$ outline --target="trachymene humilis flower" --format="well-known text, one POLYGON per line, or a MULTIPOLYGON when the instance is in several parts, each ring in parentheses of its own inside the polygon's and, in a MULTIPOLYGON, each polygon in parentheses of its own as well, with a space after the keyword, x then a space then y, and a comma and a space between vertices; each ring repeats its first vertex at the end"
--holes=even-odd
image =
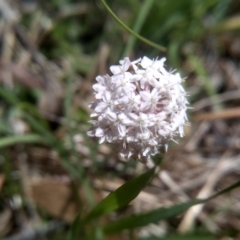
POLYGON ((184 134, 183 126, 187 121, 186 111, 187 107, 186 93, 181 85, 182 79, 178 73, 168 72, 164 67, 165 58, 158 60, 150 60, 147 56, 132 62, 127 58, 120 61, 120 65, 111 66, 110 69, 113 75, 98 76, 96 79, 98 83, 93 85, 96 101, 89 105, 93 110, 91 116, 96 120, 90 120, 93 126, 88 132, 88 136, 99 137, 99 143, 108 142, 116 145, 121 156, 127 159, 138 159, 144 163, 153 155, 158 154, 160 145, 167 147, 169 141, 180 135, 182 138, 184 134))

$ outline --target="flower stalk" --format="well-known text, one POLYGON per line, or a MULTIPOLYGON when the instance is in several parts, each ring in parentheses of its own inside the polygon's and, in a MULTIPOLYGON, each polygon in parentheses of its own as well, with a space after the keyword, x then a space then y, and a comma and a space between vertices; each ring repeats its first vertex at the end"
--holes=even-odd
POLYGON ((151 46, 162 52, 166 52, 167 50, 166 48, 147 39, 143 37, 137 33, 135 32, 131 29, 118 18, 107 4, 105 1, 106 0, 101 0, 101 1, 107 10, 118 23, 130 33, 134 35, 137 38, 143 42, 149 45, 150 46, 151 46))

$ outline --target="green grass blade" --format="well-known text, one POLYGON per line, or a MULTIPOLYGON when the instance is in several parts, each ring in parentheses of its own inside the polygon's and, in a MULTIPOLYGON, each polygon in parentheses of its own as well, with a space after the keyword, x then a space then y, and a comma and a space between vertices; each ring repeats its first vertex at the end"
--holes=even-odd
POLYGON ((126 229, 133 229, 139 227, 144 226, 150 223, 154 223, 164 219, 168 219, 177 215, 183 212, 192 206, 203 202, 203 200, 193 200, 188 202, 175 205, 171 207, 167 208, 159 208, 144 214, 132 215, 114 222, 104 227, 104 231, 107 233, 111 233, 120 231, 126 229))
POLYGON ((6 147, 17 144, 22 143, 42 143, 46 140, 40 136, 36 134, 24 134, 20 135, 8 136, 0 139, 0 149, 6 147))
POLYGON ((145 173, 127 182, 115 191, 111 193, 105 198, 87 215, 85 219, 85 223, 86 222, 100 216, 121 208, 127 206, 128 203, 132 201, 149 182, 153 176, 154 174, 155 168, 152 168, 145 173))
POLYGON ((79 239, 79 235, 81 230, 83 229, 79 227, 81 219, 82 212, 79 212, 76 217, 69 230, 68 237, 67 235, 67 240, 75 240, 79 239))
POLYGON ((201 199, 191 200, 187 202, 179 204, 166 208, 159 208, 144 214, 132 215, 114 222, 104 227, 104 229, 105 233, 109 233, 118 232, 125 229, 133 229, 139 227, 144 226, 150 223, 155 223, 161 220, 168 219, 177 215, 183 212, 192 206, 196 205, 197 204, 204 203, 216 197, 232 190, 240 186, 240 181, 239 181, 234 184, 228 187, 206 199, 201 199))

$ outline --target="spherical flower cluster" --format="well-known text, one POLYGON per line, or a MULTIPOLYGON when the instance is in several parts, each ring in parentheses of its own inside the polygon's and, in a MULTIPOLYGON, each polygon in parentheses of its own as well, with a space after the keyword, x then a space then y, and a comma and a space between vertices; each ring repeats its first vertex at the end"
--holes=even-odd
POLYGON ((184 132, 183 126, 187 121, 186 112, 187 106, 186 93, 181 85, 182 79, 179 74, 167 71, 164 67, 165 58, 153 60, 145 57, 132 62, 127 58, 120 61, 120 65, 111 66, 110 69, 113 75, 98 76, 96 79, 98 83, 93 85, 96 101, 90 104, 90 108, 93 109, 91 116, 95 119, 90 121, 94 126, 88 132, 88 136, 99 137, 99 143, 108 142, 116 145, 121 156, 127 159, 138 159, 144 163, 153 155, 158 154, 160 146, 168 147, 168 142, 179 135, 183 138, 184 132))

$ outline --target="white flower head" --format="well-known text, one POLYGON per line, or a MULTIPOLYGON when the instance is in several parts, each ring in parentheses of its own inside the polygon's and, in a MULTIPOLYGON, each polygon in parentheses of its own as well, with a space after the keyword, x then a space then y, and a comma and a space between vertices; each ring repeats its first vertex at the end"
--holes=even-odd
POLYGON ((165 58, 153 60, 145 57, 132 62, 127 57, 120 61, 120 65, 111 66, 110 69, 113 75, 97 76, 97 83, 93 85, 96 100, 89 106, 94 110, 91 115, 94 119, 89 122, 94 125, 88 132, 89 136, 99 138, 99 143, 108 142, 114 144, 119 151, 119 154, 127 159, 138 159, 144 163, 152 156, 159 153, 159 147, 164 146, 167 150, 168 142, 178 136, 184 137, 184 126, 187 122, 186 112, 188 103, 184 89, 181 84, 183 80, 180 76, 180 74, 167 71, 164 66, 165 58))

